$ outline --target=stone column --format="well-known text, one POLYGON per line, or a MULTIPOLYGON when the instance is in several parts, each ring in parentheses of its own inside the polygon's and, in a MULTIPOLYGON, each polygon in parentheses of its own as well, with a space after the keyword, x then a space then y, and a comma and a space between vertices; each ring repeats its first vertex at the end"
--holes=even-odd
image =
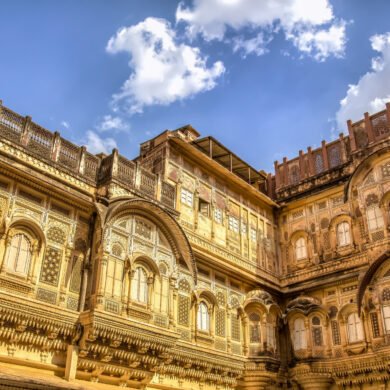
POLYGON ((213 305, 208 308, 208 309, 210 324, 209 323, 210 328, 209 329, 209 333, 211 337, 214 337, 215 323, 215 306, 213 305))
POLYGON ((62 263, 60 271, 60 295, 59 306, 63 306, 62 307, 66 306, 66 298, 67 288, 66 283, 68 276, 70 276, 71 272, 72 256, 72 249, 70 248, 66 248, 64 252, 65 252, 62 263))
POLYGON ((197 338, 197 320, 198 306, 199 306, 197 302, 196 302, 192 310, 192 314, 191 331, 191 337, 193 343, 197 338))
POLYGON ((100 263, 100 269, 99 276, 98 280, 99 280, 97 297, 96 306, 96 307, 101 309, 103 306, 103 300, 105 292, 106 279, 107 273, 108 257, 104 255, 101 260, 100 263))
MULTIPOLYGON (((4 238, 4 235, 2 238, 2 241, 4 241, 4 252, 5 256, 3 256, 3 260, 1 264, 0 273, 0 274, 4 274, 6 271, 6 265, 7 259, 6 257, 8 254, 11 243, 11 237, 4 238)), ((30 269, 32 266, 33 265, 30 265, 30 269)))
POLYGON ((229 307, 227 310, 227 317, 226 315, 227 322, 226 326, 227 338, 227 352, 230 353, 231 353, 231 314, 232 316, 231 310, 229 307))
POLYGON ((77 368, 79 349, 79 347, 75 345, 68 345, 67 350, 66 362, 65 371, 65 378, 67 381, 71 381, 75 379, 76 378, 77 368))
POLYGON ((244 356, 247 356, 249 351, 248 342, 248 318, 245 314, 242 319, 242 323, 243 339, 243 352, 244 356))
POLYGON ((31 262, 29 269, 28 275, 27 279, 33 283, 34 284, 36 284, 38 277, 38 273, 41 266, 42 266, 44 253, 40 249, 38 242, 34 242, 33 244, 31 262))
POLYGON ((154 309, 154 297, 153 290, 154 276, 148 276, 147 281, 148 290, 147 304, 147 308, 149 311, 154 309))
POLYGON ((170 282, 169 301, 169 305, 168 309, 169 317, 169 327, 170 329, 174 329, 176 328, 177 316, 177 300, 178 292, 176 286, 176 279, 174 278, 170 278, 169 284, 170 282))
POLYGON ((194 227, 196 231, 198 227, 199 213, 199 194, 197 190, 194 193, 194 203, 193 207, 194 207, 193 211, 194 219, 194 227))
POLYGON ((298 383, 302 386, 303 390, 329 390, 333 382, 331 378, 324 377, 313 375, 315 374, 307 374, 302 378, 298 379, 298 383))

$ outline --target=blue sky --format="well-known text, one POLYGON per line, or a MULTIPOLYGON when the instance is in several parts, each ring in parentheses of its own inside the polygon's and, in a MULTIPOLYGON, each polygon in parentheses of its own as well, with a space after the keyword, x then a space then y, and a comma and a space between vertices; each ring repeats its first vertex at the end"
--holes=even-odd
POLYGON ((385 101, 390 101, 390 0, 190 0, 184 1, 86 0, 48 1, 40 0, 1 0, 0 23, 1 50, 0 65, 0 97, 5 105, 22 114, 31 115, 36 122, 79 144, 86 144, 92 152, 109 151, 115 146, 129 158, 136 157, 140 143, 166 129, 174 129, 190 122, 203 136, 213 135, 245 160, 258 169, 273 170, 273 161, 284 156, 292 158, 308 146, 319 146, 322 139, 330 140, 346 130, 345 119, 359 119, 365 111, 373 112, 383 109, 385 101))

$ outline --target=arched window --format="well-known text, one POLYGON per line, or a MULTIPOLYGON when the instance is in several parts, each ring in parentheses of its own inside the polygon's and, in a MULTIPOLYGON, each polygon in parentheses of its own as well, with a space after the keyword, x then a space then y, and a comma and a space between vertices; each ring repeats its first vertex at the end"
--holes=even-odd
POLYGON ((249 326, 249 333, 250 343, 260 343, 261 339, 260 320, 260 316, 256 313, 251 313, 249 316, 250 323, 249 326))
POLYGON ((385 330, 387 334, 390 333, 390 305, 384 305, 383 308, 383 314, 385 326, 385 330))
POLYGON ((370 231, 374 231, 379 229, 383 227, 384 223, 382 213, 378 205, 374 205, 376 206, 370 207, 367 210, 367 215, 368 227, 370 231))
POLYGON ((275 339, 275 328, 273 324, 272 323, 268 323, 266 324, 267 340, 267 347, 270 349, 274 349, 276 344, 275 339))
POLYGON ((297 350, 306 349, 307 347, 306 330, 303 318, 299 318, 294 321, 293 341, 295 350, 297 350))
POLYGON ((323 341, 322 330, 321 321, 319 317, 316 316, 312 318, 312 325, 313 345, 316 346, 321 346, 323 345, 323 341))
POLYGON ((348 322, 347 320, 348 328, 348 336, 349 342, 353 343, 354 342, 361 341, 364 339, 363 332, 362 324, 360 319, 357 313, 355 312, 356 313, 351 313, 348 317, 348 322))
POLYGON ((147 280, 147 275, 145 271, 142 267, 137 267, 135 270, 134 275, 132 280, 131 291, 131 298, 136 301, 139 302, 147 304, 148 291, 147 280))
POLYGON ((339 246, 345 246, 350 245, 351 241, 350 230, 350 226, 348 222, 342 222, 337 225, 337 242, 339 246))
POLYGON ((18 233, 12 237, 8 253, 7 260, 6 264, 9 271, 14 272, 21 275, 27 275, 30 263, 31 255, 32 250, 30 241, 24 233, 18 233))
POLYGON ((296 260, 301 260, 307 258, 307 251, 306 242, 304 238, 302 237, 296 241, 295 246, 296 260))
POLYGON ((207 305, 203 302, 201 302, 198 307, 197 320, 197 326, 199 330, 208 332, 209 330, 209 316, 208 309, 207 305))

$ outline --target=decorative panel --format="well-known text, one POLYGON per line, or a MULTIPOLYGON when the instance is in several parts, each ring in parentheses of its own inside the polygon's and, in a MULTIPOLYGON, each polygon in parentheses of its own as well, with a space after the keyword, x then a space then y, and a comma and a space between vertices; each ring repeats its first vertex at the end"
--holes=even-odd
POLYGON ((72 270, 69 288, 70 291, 75 293, 79 293, 81 285, 82 267, 82 259, 77 256, 74 256, 73 259, 72 270))
POLYGON ((52 247, 48 247, 46 250, 45 255, 42 266, 40 278, 40 281, 54 286, 58 285, 61 263, 62 251, 52 247))
POLYGON ((54 292, 50 291, 40 288, 38 288, 36 296, 37 299, 43 301, 53 304, 56 304, 57 296, 58 295, 54 292))
POLYGON ((185 326, 189 326, 189 322, 190 304, 190 298, 186 296, 179 294, 178 299, 178 324, 181 325, 185 326))
POLYGON ((215 321, 215 332, 216 336, 218 336, 225 337, 226 331, 226 322, 225 318, 226 318, 225 310, 223 309, 218 309, 216 310, 215 321))

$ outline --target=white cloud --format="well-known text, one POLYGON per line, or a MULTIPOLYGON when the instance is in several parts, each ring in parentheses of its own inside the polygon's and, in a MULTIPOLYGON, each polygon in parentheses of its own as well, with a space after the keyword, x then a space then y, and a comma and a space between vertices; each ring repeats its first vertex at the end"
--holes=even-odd
MULTIPOLYGON (((313 57, 317 60, 322 61, 330 55, 342 56, 345 45, 345 22, 335 20, 332 7, 328 0, 193 0, 193 7, 188 7, 180 2, 176 12, 176 21, 186 23, 187 34, 193 38, 199 34, 206 40, 226 40, 226 34, 229 28, 236 34, 246 27, 255 30, 270 30, 275 33, 281 29, 284 33, 286 38, 305 54, 313 57)), ((257 53, 265 50, 263 46, 255 45, 253 39, 247 44, 258 49, 247 52, 257 53)), ((242 38, 240 38, 241 46, 245 47, 242 38)))
POLYGON ((105 132, 109 131, 120 132, 126 132, 130 130, 130 124, 126 122, 121 118, 117 116, 107 115, 105 115, 101 121, 96 127, 99 132, 105 132))
POLYGON ((342 129, 346 127, 345 122, 349 119, 356 121, 363 117, 364 112, 369 112, 373 113, 384 109, 385 103, 390 101, 390 33, 375 35, 370 38, 372 49, 380 54, 372 59, 371 70, 363 75, 356 84, 349 85, 346 95, 340 102, 340 108, 336 114, 336 118, 339 128, 342 129))
POLYGON ((268 52, 267 45, 272 39, 272 37, 266 39, 264 35, 261 31, 254 38, 248 39, 243 38, 245 37, 240 36, 233 39, 233 52, 241 51, 244 58, 248 55, 253 53, 259 56, 264 54, 268 52))
POLYGON ((69 122, 65 121, 62 121, 61 124, 64 128, 69 129, 70 125, 69 122))
POLYGON ((338 58, 343 57, 345 49, 346 38, 345 37, 345 22, 341 21, 332 25, 327 29, 319 29, 311 28, 297 32, 294 34, 288 35, 288 39, 291 39, 296 47, 301 51, 313 57, 318 61, 322 62, 331 55, 333 55, 338 58))
POLYGON ((89 130, 88 130, 86 134, 86 139, 85 144, 89 152, 94 154, 99 153, 111 154, 112 149, 117 147, 117 143, 116 142, 113 138, 107 137, 109 138, 103 138, 99 136, 96 132, 89 130))
POLYGON ((149 17, 136 25, 122 28, 109 41, 106 48, 107 52, 111 53, 126 52, 130 54, 130 66, 133 72, 123 85, 120 92, 113 96, 114 107, 123 102, 125 107, 130 113, 142 112, 145 106, 156 105, 166 105, 178 100, 184 99, 201 92, 213 89, 216 85, 217 79, 224 73, 225 69, 222 62, 217 61, 209 68, 206 63, 207 58, 203 56, 198 48, 187 45, 183 43, 179 43, 175 32, 166 20, 149 17))

